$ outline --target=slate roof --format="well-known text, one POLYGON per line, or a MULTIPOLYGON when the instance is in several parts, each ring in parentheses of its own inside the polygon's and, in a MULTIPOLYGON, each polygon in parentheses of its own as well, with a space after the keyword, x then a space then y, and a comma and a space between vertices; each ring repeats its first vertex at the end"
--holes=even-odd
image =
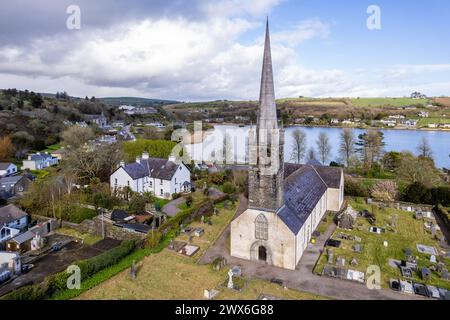
POLYGON ((285 204, 277 213, 280 218, 294 234, 298 234, 302 226, 318 203, 328 188, 335 188, 339 190, 342 176, 342 169, 333 167, 287 163, 284 166, 284 190, 285 204))
POLYGON ((23 233, 16 236, 10 240, 8 241, 12 241, 17 243, 18 244, 22 244, 34 238, 35 234, 34 233, 30 231, 27 231, 23 233))
POLYGON ((130 217, 130 213, 129 215, 126 211, 123 210, 120 210, 116 209, 117 210, 113 210, 111 214, 111 220, 116 221, 114 222, 119 222, 123 221, 127 218, 130 217))
POLYGON ((15 206, 11 204, 0 208, 0 225, 6 224, 16 220, 18 220, 28 215, 27 213, 15 206))
POLYGON ((48 159, 52 159, 53 157, 51 155, 47 154, 43 153, 45 154, 34 154, 30 156, 30 160, 35 161, 44 161, 48 159))
POLYGON ((294 234, 298 234, 302 226, 327 190, 328 187, 313 166, 302 166, 300 168, 285 179, 285 205, 279 210, 278 215, 294 234))
POLYGON ((6 184, 8 187, 12 184, 14 184, 14 185, 24 177, 20 175, 18 176, 12 176, 0 178, 0 189, 2 184, 6 184))
POLYGON ((0 170, 4 170, 8 169, 8 167, 13 163, 0 162, 0 170))
POLYGON ((173 176, 178 168, 178 165, 173 162, 166 159, 150 158, 148 159, 141 159, 139 163, 137 162, 125 165, 123 168, 130 176, 134 180, 148 176, 159 179, 166 180, 171 180, 173 176))

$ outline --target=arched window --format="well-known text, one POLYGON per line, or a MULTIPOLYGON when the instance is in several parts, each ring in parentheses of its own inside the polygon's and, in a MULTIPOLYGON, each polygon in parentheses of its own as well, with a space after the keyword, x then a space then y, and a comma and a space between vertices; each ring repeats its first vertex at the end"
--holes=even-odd
POLYGON ((264 214, 259 214, 255 221, 255 235, 256 239, 263 240, 268 240, 268 221, 264 214))

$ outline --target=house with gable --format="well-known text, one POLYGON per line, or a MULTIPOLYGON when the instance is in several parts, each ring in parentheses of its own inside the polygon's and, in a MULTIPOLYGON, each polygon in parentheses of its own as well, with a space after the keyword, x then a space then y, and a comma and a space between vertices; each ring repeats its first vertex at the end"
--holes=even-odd
POLYGON ((142 157, 138 157, 134 163, 125 164, 123 161, 118 169, 110 176, 110 185, 112 190, 119 190, 128 187, 135 192, 142 193, 149 192, 160 198, 168 199, 172 198, 172 195, 178 193, 186 193, 191 191, 191 175, 190 171, 184 163, 176 164, 175 158, 171 157, 168 159, 150 158, 148 153, 144 152, 142 157))

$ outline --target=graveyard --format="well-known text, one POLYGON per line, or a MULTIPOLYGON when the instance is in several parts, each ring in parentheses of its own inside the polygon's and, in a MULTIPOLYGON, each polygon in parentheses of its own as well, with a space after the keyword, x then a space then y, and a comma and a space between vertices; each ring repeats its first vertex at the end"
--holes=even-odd
POLYGON ((252 300, 257 299, 262 295, 286 299, 301 300, 314 300, 326 298, 317 295, 284 288, 278 284, 258 279, 242 277, 233 277, 234 283, 241 290, 229 289, 228 286, 230 266, 225 266, 219 270, 215 269, 211 264, 204 265, 197 263, 201 256, 217 238, 231 221, 239 205, 239 201, 233 205, 221 203, 217 205, 218 212, 210 218, 211 223, 207 221, 195 221, 183 228, 184 232, 180 233, 169 246, 160 253, 150 255, 136 265, 136 279, 132 277, 128 269, 79 296, 78 299, 86 300, 97 299, 156 299, 169 300, 192 299, 196 300, 205 299, 205 290, 217 290, 218 294, 214 299, 225 300, 233 299, 246 300, 252 300), (191 256, 180 253, 178 249, 186 244, 200 248, 191 256), (201 236, 194 235, 195 229, 203 229, 201 236))
POLYGON ((436 223, 418 215, 416 218, 415 213, 372 204, 367 204, 364 199, 354 198, 349 200, 349 204, 357 214, 350 228, 347 219, 343 224, 339 224, 323 251, 314 269, 314 273, 321 275, 325 272, 328 275, 331 269, 344 268, 357 272, 366 273, 369 266, 375 265, 380 267, 381 275, 381 284, 382 288, 388 288, 392 279, 405 280, 446 289, 450 289, 450 282, 447 278, 450 265, 450 259, 448 253, 444 253, 441 247, 443 236, 438 227, 431 227, 436 223))

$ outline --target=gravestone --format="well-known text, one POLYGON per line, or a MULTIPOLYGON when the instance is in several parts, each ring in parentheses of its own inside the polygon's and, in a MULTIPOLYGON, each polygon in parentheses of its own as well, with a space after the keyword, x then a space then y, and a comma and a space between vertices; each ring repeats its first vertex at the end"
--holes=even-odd
POLYGON ((136 279, 137 273, 137 268, 134 260, 133 260, 130 270, 130 275, 132 279, 136 279))
POLYGON ((334 256, 334 252, 330 249, 327 249, 328 263, 331 264, 333 263, 334 256))
POLYGON ((358 262, 356 258, 353 258, 351 261, 351 265, 353 266, 357 266, 358 264, 358 262))
POLYGON ((437 263, 437 260, 435 255, 431 255, 430 260, 431 263, 437 263))
POLYGON ((386 241, 384 241, 383 244, 384 247, 388 247, 388 242, 386 241))
POLYGON ((219 293, 219 291, 214 289, 210 290, 205 289, 204 292, 204 297, 209 300, 211 300, 215 298, 219 293))
POLYGON ((450 280, 450 278, 449 271, 446 269, 445 268, 442 272, 441 277, 444 280, 450 280))
POLYGON ((338 257, 337 260, 337 265, 344 266, 345 266, 345 258, 341 257, 338 257))

